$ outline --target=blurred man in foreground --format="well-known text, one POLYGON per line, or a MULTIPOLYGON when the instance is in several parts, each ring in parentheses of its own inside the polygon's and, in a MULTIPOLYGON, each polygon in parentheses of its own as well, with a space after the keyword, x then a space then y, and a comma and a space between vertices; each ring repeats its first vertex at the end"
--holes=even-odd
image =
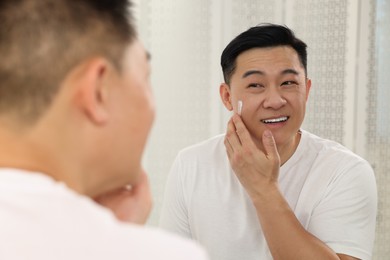
POLYGON ((151 207, 149 184, 141 165, 141 158, 154 115, 154 106, 149 83, 150 71, 147 54, 138 40, 129 9, 129 2, 125 0, 5 0, 0 2, 0 220, 0 259, 37 259, 41 260, 68 259, 205 259, 204 251, 194 244, 163 232, 137 225, 145 222, 151 207))

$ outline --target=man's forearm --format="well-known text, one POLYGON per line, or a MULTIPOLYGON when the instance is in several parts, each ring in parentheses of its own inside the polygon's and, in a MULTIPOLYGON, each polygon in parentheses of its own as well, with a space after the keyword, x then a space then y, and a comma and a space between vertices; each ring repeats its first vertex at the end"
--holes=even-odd
POLYGON ((272 187, 265 196, 260 196, 253 200, 262 229, 272 255, 275 260, 280 259, 297 259, 301 260, 308 259, 340 259, 336 253, 320 240, 305 230, 300 223, 277 187, 272 187))

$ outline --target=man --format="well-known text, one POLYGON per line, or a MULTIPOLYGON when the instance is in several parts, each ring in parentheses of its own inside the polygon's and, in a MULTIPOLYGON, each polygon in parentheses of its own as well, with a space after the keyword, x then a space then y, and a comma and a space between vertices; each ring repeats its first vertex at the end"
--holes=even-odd
POLYGON ((207 248, 212 259, 230 260, 240 259, 370 259, 373 246, 376 212, 376 188, 374 174, 369 164, 337 143, 323 139, 301 129, 311 84, 307 76, 306 44, 294 36, 293 32, 283 26, 266 24, 251 28, 233 39, 222 53, 221 62, 225 82, 220 85, 220 96, 225 107, 234 114, 228 123, 226 134, 218 136, 182 151, 177 157, 168 178, 164 205, 161 217, 161 226, 185 236, 196 239, 207 248))
POLYGON ((130 4, 125 0, 3 0, 0 4, 0 218, 0 259, 44 259, 205 259, 204 251, 194 244, 173 235, 127 222, 144 223, 151 207, 148 181, 141 165, 141 158, 154 115, 154 108, 149 81, 149 71, 148 56, 138 40, 128 9, 130 4))

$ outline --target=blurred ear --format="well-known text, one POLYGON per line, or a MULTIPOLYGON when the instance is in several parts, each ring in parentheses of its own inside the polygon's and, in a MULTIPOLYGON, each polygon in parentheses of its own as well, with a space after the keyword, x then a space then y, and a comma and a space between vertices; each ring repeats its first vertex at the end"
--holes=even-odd
POLYGON ((228 84, 224 83, 223 82, 220 86, 220 96, 223 103, 226 108, 230 111, 234 110, 233 109, 232 103, 231 101, 231 97, 230 88, 228 84))
POLYGON ((112 65, 105 59, 101 58, 95 58, 82 64, 74 79, 76 84, 75 95, 75 101, 81 112, 93 123, 99 125, 105 124, 109 120, 108 100, 109 102, 108 96, 109 88, 112 83, 110 80, 113 69, 112 65))
POLYGON ((308 100, 310 89, 311 91, 311 80, 308 78, 307 77, 306 84, 306 101, 308 100))

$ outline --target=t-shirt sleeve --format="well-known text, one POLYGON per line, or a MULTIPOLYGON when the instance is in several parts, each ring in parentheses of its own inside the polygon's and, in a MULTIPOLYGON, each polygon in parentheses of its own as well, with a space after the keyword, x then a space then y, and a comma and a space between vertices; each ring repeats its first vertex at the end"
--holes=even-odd
POLYGON ((184 191, 185 187, 183 179, 183 175, 184 175, 180 153, 176 158, 172 166, 166 182, 164 198, 162 209, 160 217, 160 227, 166 230, 171 231, 182 236, 186 237, 191 238, 191 234, 189 226, 188 217, 188 213, 186 193, 184 191))
POLYGON ((337 253, 344 254, 363 259, 371 259, 375 235, 375 231, 377 207, 377 194, 376 183, 373 171, 369 164, 365 162, 361 162, 354 164, 348 164, 341 168, 340 173, 327 187, 323 197, 313 210, 308 228, 308 231, 317 237, 325 243, 333 250, 337 253))

